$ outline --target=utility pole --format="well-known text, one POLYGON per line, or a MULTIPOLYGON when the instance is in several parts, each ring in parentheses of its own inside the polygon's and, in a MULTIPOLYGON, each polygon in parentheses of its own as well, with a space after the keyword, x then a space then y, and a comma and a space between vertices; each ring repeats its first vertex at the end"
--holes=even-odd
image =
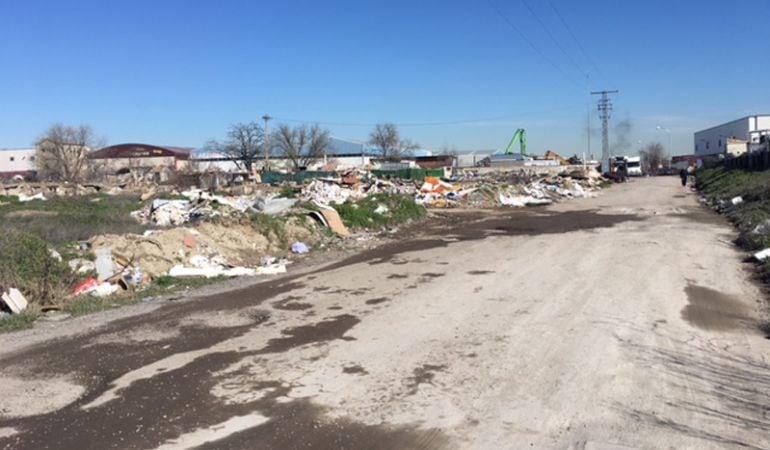
POLYGON ((269 160, 270 156, 269 154, 270 148, 270 144, 269 121, 273 118, 268 114, 261 116, 265 123, 264 130, 264 153, 265 157, 264 170, 265 172, 269 170, 269 160))
POLYGON ((600 117, 602 120, 602 172, 609 173, 611 169, 610 161, 608 130, 609 120, 611 116, 612 104, 609 98, 609 94, 618 93, 618 90, 609 90, 591 92, 591 95, 602 95, 598 103, 598 110, 600 113, 600 117))

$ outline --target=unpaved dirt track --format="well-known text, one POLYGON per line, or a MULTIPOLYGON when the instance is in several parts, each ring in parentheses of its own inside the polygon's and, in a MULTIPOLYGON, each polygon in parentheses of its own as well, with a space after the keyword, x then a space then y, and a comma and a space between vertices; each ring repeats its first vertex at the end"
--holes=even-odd
POLYGON ((143 314, 111 322, 96 330, 23 347, 24 334, 0 336, 0 449, 152 449, 156 448, 277 449, 611 448, 770 448, 770 343, 761 332, 765 299, 730 241, 735 237, 729 225, 697 204, 695 196, 679 187, 677 178, 655 178, 612 187, 597 198, 567 202, 547 209, 490 212, 486 221, 480 214, 451 212, 422 234, 305 274, 278 279, 229 293, 171 303, 143 314))

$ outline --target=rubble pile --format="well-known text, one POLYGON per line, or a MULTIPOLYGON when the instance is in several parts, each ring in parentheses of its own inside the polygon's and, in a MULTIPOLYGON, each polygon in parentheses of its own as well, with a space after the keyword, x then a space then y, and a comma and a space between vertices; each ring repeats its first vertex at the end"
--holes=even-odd
POLYGON ((377 193, 407 194, 414 197, 416 203, 429 207, 472 207, 477 208, 501 206, 521 207, 525 206, 549 204, 564 198, 577 198, 591 196, 593 191, 599 189, 600 181, 598 174, 587 174, 580 171, 558 175, 540 176, 533 172, 504 173, 480 176, 473 172, 450 179, 427 177, 421 183, 412 180, 380 179, 370 174, 357 178, 346 176, 335 179, 316 179, 304 186, 300 195, 301 200, 323 205, 342 204, 349 200, 357 201, 377 193))

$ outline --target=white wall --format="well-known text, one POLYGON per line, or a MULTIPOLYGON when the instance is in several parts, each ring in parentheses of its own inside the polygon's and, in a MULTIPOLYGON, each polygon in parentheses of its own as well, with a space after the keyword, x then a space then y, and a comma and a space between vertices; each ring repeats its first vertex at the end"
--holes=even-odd
POLYGON ((0 149, 0 173, 7 172, 27 172, 36 170, 35 155, 37 149, 31 148, 33 149, 0 149))
POLYGON ((770 116, 764 115, 765 116, 758 115, 743 118, 711 128, 694 133, 694 155, 699 156, 722 154, 726 151, 726 142, 727 138, 735 138, 752 142, 759 142, 759 133, 751 133, 760 130, 770 130, 770 116))
POLYGON ((701 156, 721 154, 726 151, 726 142, 727 138, 735 138, 745 140, 749 139, 749 118, 744 118, 730 122, 711 128, 694 133, 694 155, 701 156))
POLYGON ((766 134, 770 134, 769 129, 770 131, 770 116, 757 116, 755 122, 754 127, 750 130, 757 133, 751 133, 751 137, 750 141, 753 143, 760 143, 760 135, 766 134))

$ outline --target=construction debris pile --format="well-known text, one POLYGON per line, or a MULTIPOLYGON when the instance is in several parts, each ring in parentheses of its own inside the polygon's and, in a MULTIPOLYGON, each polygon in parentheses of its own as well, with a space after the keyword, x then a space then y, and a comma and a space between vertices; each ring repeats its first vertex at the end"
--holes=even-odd
MULTIPOLYGON (((290 256, 306 254, 326 238, 321 228, 327 227, 340 237, 351 235, 335 206, 350 202, 358 202, 377 194, 399 194, 413 198, 415 203, 430 208, 467 208, 518 207, 548 204, 569 198, 590 197, 602 181, 597 173, 578 171, 553 175, 540 175, 530 171, 481 173, 469 171, 450 178, 427 177, 421 180, 400 179, 395 176, 376 176, 370 171, 357 170, 332 177, 308 179, 301 184, 286 182, 279 186, 256 185, 216 194, 196 188, 184 190, 151 187, 140 195, 146 206, 130 215, 151 229, 142 234, 102 234, 80 243, 81 256, 67 261, 72 272, 87 278, 72 291, 73 296, 83 295, 108 296, 118 292, 142 290, 159 277, 224 277, 278 274, 286 272, 290 256)), ((50 190, 36 190, 21 185, 5 192, 17 196, 20 201, 44 201, 59 194, 50 190)), ((14 313, 24 307, 25 301, 18 291, 3 293, 2 301, 14 313)), ((96 190, 113 194, 125 193, 122 188, 65 186, 66 191, 90 193, 96 190)), ((373 212, 380 215, 388 213, 388 206, 381 204, 373 212)))
POLYGON ((302 188, 301 200, 324 205, 340 204, 349 200, 356 201, 378 193, 403 194, 413 196, 416 203, 429 207, 471 207, 476 208, 502 206, 521 207, 535 205, 549 204, 564 198, 578 198, 591 196, 593 191, 598 190, 601 182, 599 174, 594 172, 575 171, 558 175, 539 176, 534 173, 519 172, 480 176, 473 173, 452 179, 441 179, 434 177, 427 177, 422 181, 391 179, 382 179, 369 174, 357 177, 345 176, 336 179, 328 178, 314 180, 302 188))

